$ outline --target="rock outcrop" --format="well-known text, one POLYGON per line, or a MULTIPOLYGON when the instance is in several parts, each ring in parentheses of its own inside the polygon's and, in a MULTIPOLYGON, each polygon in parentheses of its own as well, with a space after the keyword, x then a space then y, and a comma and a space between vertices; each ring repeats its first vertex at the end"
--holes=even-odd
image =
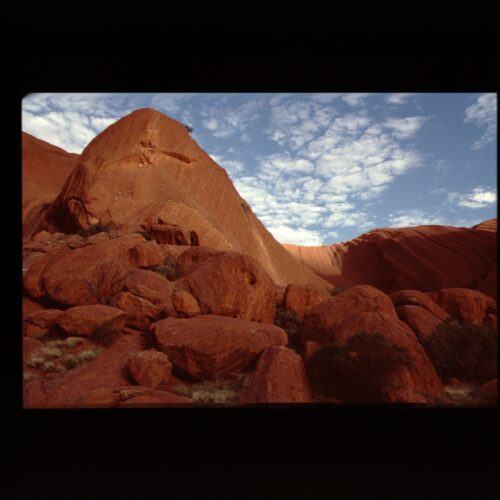
POLYGON ((426 292, 455 287, 476 288, 496 299, 496 267, 497 255, 496 232, 496 219, 470 228, 463 228, 443 226, 423 226, 395 229, 376 229, 347 242, 316 247, 303 247, 295 245, 283 245, 295 259, 335 285, 354 284, 369 284, 387 293, 408 289, 413 289, 426 292))
POLYGON ((139 225, 147 219, 163 221, 163 227, 152 227, 153 235, 161 241, 170 242, 170 236, 161 236, 170 234, 178 244, 176 233, 167 231, 167 225, 180 229, 179 237, 192 245, 203 244, 222 250, 233 250, 247 254, 260 263, 275 282, 285 285, 291 282, 328 287, 324 281, 308 269, 297 264, 292 258, 264 227, 237 192, 225 170, 216 164, 195 142, 182 124, 153 109, 139 109, 114 123, 92 140, 79 157, 71 173, 54 202, 37 218, 33 215, 24 226, 24 233, 28 238, 43 230, 71 233, 99 222, 117 227, 139 225))
POLYGON ((286 345, 287 341, 286 333, 281 329, 275 326, 215 315, 200 315, 190 319, 174 318, 167 318, 153 324, 152 329, 158 349, 166 354, 175 368, 195 380, 204 380, 227 375, 234 371, 246 369, 266 347, 278 345, 286 345))

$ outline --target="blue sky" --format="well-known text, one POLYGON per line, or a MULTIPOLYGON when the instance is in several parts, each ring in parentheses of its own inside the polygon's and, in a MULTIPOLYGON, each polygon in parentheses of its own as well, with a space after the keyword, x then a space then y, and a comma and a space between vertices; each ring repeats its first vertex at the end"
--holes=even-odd
POLYGON ((497 94, 466 93, 412 94, 325 93, 315 94, 178 94, 29 94, 23 101, 23 130, 71 152, 80 153, 93 137, 119 118, 140 107, 152 107, 194 128, 193 137, 204 150, 226 169, 240 194, 252 207, 255 213, 279 242, 306 245, 330 244, 351 239, 368 230, 380 227, 404 227, 425 224, 440 224, 467 227, 496 216, 497 196, 497 94))

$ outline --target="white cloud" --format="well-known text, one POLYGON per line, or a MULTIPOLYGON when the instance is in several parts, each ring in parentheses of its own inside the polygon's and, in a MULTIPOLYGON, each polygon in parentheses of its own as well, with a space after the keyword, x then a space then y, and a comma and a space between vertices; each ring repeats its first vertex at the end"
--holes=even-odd
POLYGON ((456 204, 461 207, 476 209, 486 207, 496 203, 497 199, 497 194, 496 189, 487 188, 481 186, 474 188, 470 193, 460 193, 452 192, 448 194, 447 200, 452 203, 456 204))
POLYGON ((226 139, 238 133, 243 141, 248 142, 252 139, 249 134, 249 130, 254 123, 259 117, 261 108, 263 104, 260 100, 249 100, 238 107, 228 106, 226 102, 229 96, 217 98, 213 104, 209 105, 204 104, 201 109, 200 113, 202 126, 206 128, 214 137, 226 139))
POLYGON ((410 227, 424 225, 447 225, 445 219, 440 215, 429 213, 420 209, 409 209, 405 210, 399 210, 394 213, 390 213, 388 218, 389 226, 393 228, 410 227))
POLYGON ((393 93, 388 96, 385 99, 388 104, 395 105, 397 106, 405 104, 409 98, 417 94, 413 93, 393 93))
POLYGON ((341 97, 345 95, 345 93, 316 93, 311 96, 311 99, 318 102, 323 103, 330 103, 341 97))
POLYGON ((451 169, 446 159, 441 159, 434 165, 434 169, 438 172, 443 174, 449 172, 451 169))
POLYGON ((394 136, 399 139, 404 139, 409 138, 415 135, 422 126, 426 119, 426 118, 418 116, 412 116, 414 117, 398 118, 390 118, 385 121, 384 126, 392 131, 394 136))
POLYGON ((367 93, 350 93, 345 95, 342 98, 344 102, 351 106, 355 106, 355 107, 363 105, 366 98, 375 94, 367 93))
POLYGON ((497 98, 496 94, 490 93, 480 95, 476 102, 465 110, 465 117, 464 121, 467 123, 471 122, 480 128, 486 129, 482 136, 473 143, 472 148, 477 150, 496 140, 497 122, 497 98))
POLYGON ((315 246, 322 245, 322 239, 319 232, 306 229, 302 227, 294 227, 284 224, 280 224, 275 226, 270 226, 267 228, 280 243, 284 243, 307 246, 315 246))
POLYGON ((295 150, 300 148, 315 137, 317 134, 329 124, 336 111, 331 108, 309 100, 297 100, 299 101, 286 102, 271 107, 270 114, 270 123, 266 131, 270 139, 282 146, 288 146, 295 150))

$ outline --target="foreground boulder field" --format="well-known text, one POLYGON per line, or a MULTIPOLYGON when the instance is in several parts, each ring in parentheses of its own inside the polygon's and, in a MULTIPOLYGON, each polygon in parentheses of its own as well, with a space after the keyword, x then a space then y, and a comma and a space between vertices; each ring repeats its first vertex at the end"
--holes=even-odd
POLYGON ((117 122, 93 140, 81 155, 70 155, 29 136, 24 136, 23 180, 26 193, 23 209, 23 404, 25 408, 136 408, 216 405, 400 403, 434 406, 492 406, 497 400, 496 346, 497 342, 497 302, 491 289, 496 280, 490 250, 497 226, 490 221, 461 232, 450 229, 445 252, 431 259, 443 229, 394 230, 381 237, 387 243, 373 244, 373 235, 362 236, 343 253, 329 251, 330 266, 337 261, 339 274, 327 272, 323 254, 306 249, 293 250, 309 268, 298 263, 264 228, 232 186, 227 174, 204 153, 179 123, 153 110, 139 110, 117 122), (369 269, 372 252, 380 252, 376 267, 369 269), (480 245, 474 258, 468 255, 468 245, 480 245), (420 252, 421 259, 411 260, 410 246, 420 252), (53 179, 43 181, 41 172, 46 167, 53 179), (426 237, 434 242, 424 252, 426 237), (449 341, 463 335, 463 343, 449 341), (432 279, 425 276, 436 265, 432 279), (485 368, 473 370, 474 361, 485 368), (458 267, 451 273, 446 266, 458 267))

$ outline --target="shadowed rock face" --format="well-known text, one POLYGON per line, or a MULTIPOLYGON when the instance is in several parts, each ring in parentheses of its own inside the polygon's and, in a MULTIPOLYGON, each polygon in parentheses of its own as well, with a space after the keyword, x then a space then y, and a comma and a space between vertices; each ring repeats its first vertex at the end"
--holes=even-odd
POLYGON ((25 236, 30 237, 42 230, 70 233, 98 222, 119 227, 126 224, 138 224, 149 218, 178 226, 196 234, 196 243, 227 251, 232 250, 244 253, 256 259, 276 283, 285 284, 290 282, 328 286, 323 280, 303 266, 299 266, 258 220, 237 192, 225 170, 216 164, 195 142, 182 124, 152 109, 140 109, 114 123, 91 141, 82 153, 58 196, 44 214, 31 217, 29 227, 25 225, 25 236))
POLYGON ((459 228, 444 226, 421 226, 412 228, 392 229, 377 229, 347 242, 328 246, 306 247, 285 244, 284 246, 295 259, 334 284, 369 284, 387 293, 405 289, 412 289, 427 292, 452 287, 475 288, 496 299, 496 219, 471 228, 459 228))
POLYGON ((29 134, 22 132, 22 156, 23 160, 22 173, 23 219, 24 232, 31 232, 38 223, 45 209, 59 193, 64 183, 71 173, 78 160, 79 155, 66 152, 62 149, 36 138, 29 134))

